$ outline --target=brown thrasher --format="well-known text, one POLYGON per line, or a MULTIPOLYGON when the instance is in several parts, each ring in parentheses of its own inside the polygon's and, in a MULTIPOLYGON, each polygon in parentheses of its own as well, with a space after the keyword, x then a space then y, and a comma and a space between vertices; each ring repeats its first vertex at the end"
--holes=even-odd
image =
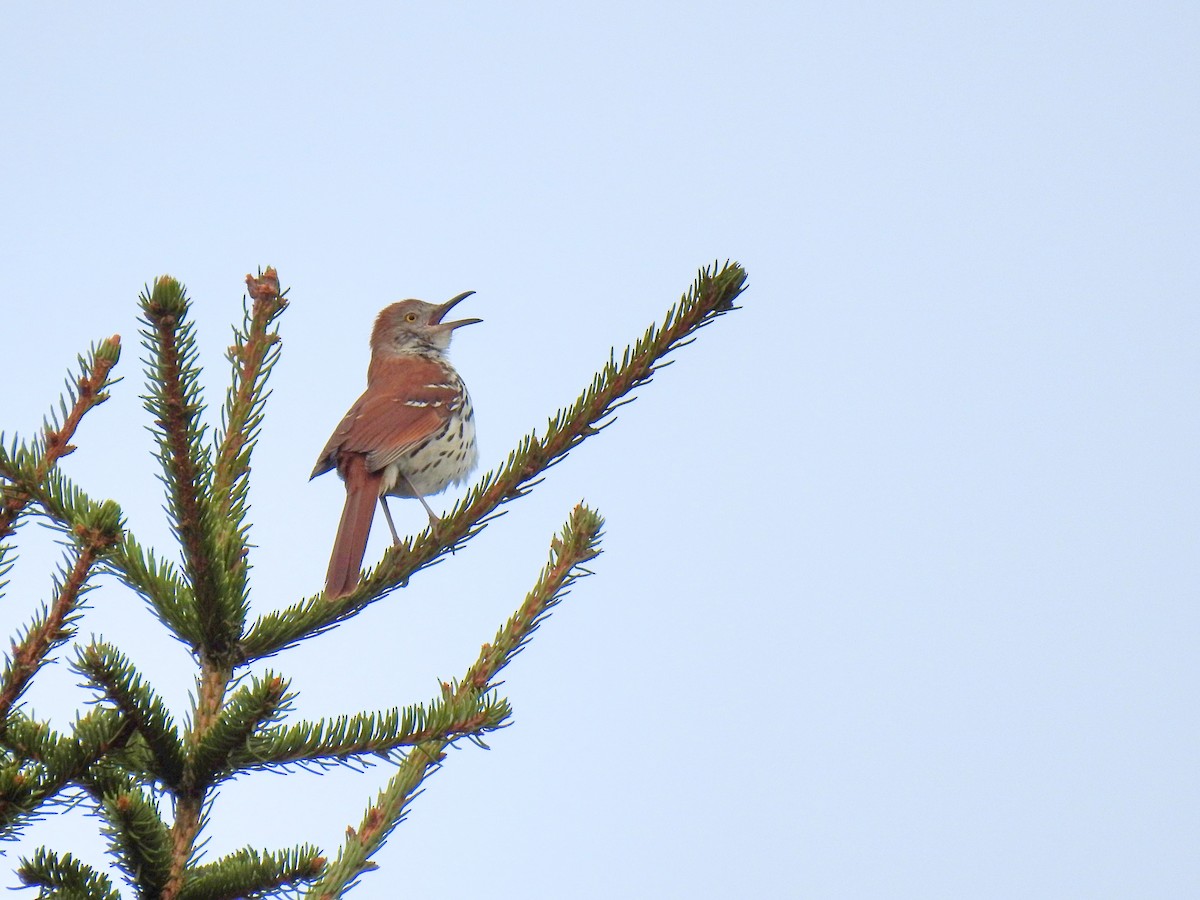
POLYGON ((357 584, 377 499, 381 504, 395 543, 400 542, 386 502, 386 495, 420 499, 435 526, 441 521, 423 499, 465 479, 478 462, 471 400, 462 379, 445 357, 454 329, 482 321, 474 318, 445 322, 444 317, 453 307, 475 292, 467 291, 438 306, 411 298, 392 304, 379 313, 373 329, 366 390, 347 413, 318 457, 311 479, 336 468, 346 485, 347 495, 327 573, 326 596, 332 598, 349 593, 357 584))

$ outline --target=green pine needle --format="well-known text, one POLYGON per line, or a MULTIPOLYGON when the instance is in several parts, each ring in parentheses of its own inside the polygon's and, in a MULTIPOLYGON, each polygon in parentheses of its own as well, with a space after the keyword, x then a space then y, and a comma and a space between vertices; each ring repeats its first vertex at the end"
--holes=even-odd
POLYGON ((319 876, 325 868, 326 860, 316 847, 303 845, 279 852, 261 851, 250 848, 242 849, 215 862, 187 870, 185 885, 179 895, 179 900, 237 900, 241 898, 262 896, 310 882, 319 876))
POLYGON ((183 776, 185 756, 181 739, 173 719, 164 703, 143 679, 125 655, 109 644, 93 643, 78 650, 74 668, 88 679, 122 714, 145 741, 153 755, 155 777, 168 787, 179 787, 183 776))
POLYGON ((462 737, 477 739, 504 726, 511 714, 509 702, 490 693, 463 691, 453 696, 378 713, 363 713, 269 729, 251 739, 244 756, 236 760, 240 768, 266 768, 322 766, 393 758, 398 750, 431 740, 455 740, 462 737))
POLYGON ((42 888, 39 897, 66 900, 120 900, 120 894, 114 888, 110 879, 68 853, 61 857, 54 852, 40 847, 31 858, 23 858, 17 873, 24 885, 42 888))
POLYGON ((287 682, 269 672, 261 678, 252 678, 249 684, 235 691, 225 704, 217 721, 201 734, 192 756, 192 783, 198 787, 209 787, 218 776, 226 775, 245 767, 236 763, 255 751, 247 746, 258 730, 284 713, 290 701, 287 682))
POLYGON ((170 877, 173 857, 170 831, 160 817, 154 800, 142 789, 104 797, 100 812, 105 822, 104 832, 109 841, 111 852, 130 885, 136 888, 140 896, 159 896, 170 877))

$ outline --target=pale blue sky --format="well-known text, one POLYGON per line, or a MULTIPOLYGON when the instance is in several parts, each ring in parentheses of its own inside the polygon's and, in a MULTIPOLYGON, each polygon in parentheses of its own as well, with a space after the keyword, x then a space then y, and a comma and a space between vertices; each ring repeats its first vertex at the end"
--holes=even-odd
MULTIPOLYGON (((0 429, 31 433, 78 351, 119 331, 127 349, 112 401, 88 420, 65 470, 92 494, 117 498, 141 540, 170 548, 141 407, 135 294, 159 272, 189 285, 214 408, 245 272, 273 263, 293 293, 253 490, 256 610, 276 608, 319 589, 342 497, 334 478, 306 482, 317 451, 363 383, 371 318, 391 300, 477 291, 452 355, 475 397, 484 468, 499 464, 520 436, 577 395, 610 350, 636 338, 713 258, 738 258, 751 274, 743 309, 702 333, 601 438, 589 442, 468 548, 344 627, 272 662, 300 690, 297 712, 317 716, 424 700, 464 669, 533 582, 551 536, 580 497, 608 516, 606 553, 506 674, 516 722, 482 749, 453 751, 353 896, 530 897, 1180 897, 1200 895, 1200 723, 1197 712, 1200 565, 1197 262, 1200 13, 1193 3, 868 4, 350 5, 283 4, 5 9, 0 14, 0 299, 8 378, 0 397, 0 429)), ((248 779, 228 786, 216 805, 208 852, 313 841, 331 854, 391 770, 248 779)), ((187 658, 131 595, 105 583, 82 627, 120 644, 184 716, 190 687, 187 658)), ((30 525, 0 620, 9 632, 48 594, 49 535, 30 525)), ((12 885, 16 857, 42 841, 103 864, 95 820, 76 813, 38 825, 0 861, 0 884, 12 885)), ((84 696, 61 664, 28 697, 35 710, 65 723, 84 696)), ((398 525, 422 527, 420 505, 401 504, 398 525)))

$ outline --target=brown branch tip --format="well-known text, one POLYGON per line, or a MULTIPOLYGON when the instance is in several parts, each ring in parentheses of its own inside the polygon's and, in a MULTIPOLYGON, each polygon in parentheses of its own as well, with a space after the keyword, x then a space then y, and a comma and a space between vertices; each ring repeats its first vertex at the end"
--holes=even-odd
POLYGON ((268 301, 277 297, 280 292, 280 284, 277 271, 269 265, 260 276, 246 275, 246 282, 249 296, 257 302, 268 301))

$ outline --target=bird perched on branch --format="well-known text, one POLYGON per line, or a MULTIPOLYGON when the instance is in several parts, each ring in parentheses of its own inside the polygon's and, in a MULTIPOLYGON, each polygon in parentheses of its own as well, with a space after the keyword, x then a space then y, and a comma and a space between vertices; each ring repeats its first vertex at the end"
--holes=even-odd
POLYGON ((424 498, 464 480, 475 467, 478 457, 471 400, 463 381, 445 356, 455 329, 482 321, 474 318, 444 322, 447 312, 475 292, 467 291, 438 306, 411 298, 390 305, 379 313, 373 329, 366 390, 349 410, 320 454, 311 478, 336 468, 345 483, 347 494, 327 573, 326 596, 334 599, 356 588, 377 499, 381 504, 395 543, 400 541, 385 497, 419 498, 435 527, 440 521, 424 498))

